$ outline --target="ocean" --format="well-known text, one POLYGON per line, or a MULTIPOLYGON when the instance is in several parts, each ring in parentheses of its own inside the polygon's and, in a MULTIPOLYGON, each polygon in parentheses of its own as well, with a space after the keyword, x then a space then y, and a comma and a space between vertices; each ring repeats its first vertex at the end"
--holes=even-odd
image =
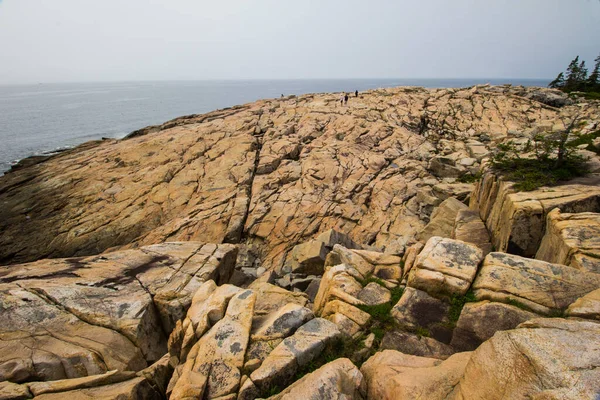
POLYGON ((217 109, 245 103, 264 98, 275 98, 281 95, 362 90, 400 86, 447 87, 462 87, 485 83, 498 84, 508 83, 527 86, 546 86, 550 80, 498 79, 352 79, 348 80, 262 80, 240 81, 175 81, 12 85, 0 86, 0 173, 5 172, 15 162, 25 157, 47 153, 74 146, 90 140, 99 139, 103 137, 120 138, 137 129, 150 125, 158 124, 182 115, 205 113, 217 109))

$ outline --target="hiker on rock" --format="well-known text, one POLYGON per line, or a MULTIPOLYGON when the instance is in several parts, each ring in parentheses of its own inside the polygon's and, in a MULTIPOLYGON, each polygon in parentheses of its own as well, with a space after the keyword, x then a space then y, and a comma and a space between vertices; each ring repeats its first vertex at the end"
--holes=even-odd
POLYGON ((347 104, 348 98, 349 97, 348 94, 345 94, 344 97, 344 104, 347 104))

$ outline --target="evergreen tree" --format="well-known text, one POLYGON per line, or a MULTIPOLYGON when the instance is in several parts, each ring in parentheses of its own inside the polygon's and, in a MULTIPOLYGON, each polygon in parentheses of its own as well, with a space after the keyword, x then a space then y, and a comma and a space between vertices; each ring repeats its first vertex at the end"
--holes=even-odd
POLYGON ((567 69, 566 79, 565 81, 564 90, 568 92, 571 91, 576 90, 578 85, 578 80, 580 72, 579 71, 579 56, 571 61, 567 69))
POLYGON ((586 67, 585 62, 586 61, 582 60, 578 68, 577 81, 576 79, 577 85, 577 90, 585 91, 586 87, 586 83, 588 71, 586 67))
POLYGON ((595 64, 594 68, 588 78, 586 82, 586 90, 593 91, 600 91, 600 54, 595 60, 595 64))
POLYGON ((548 86, 548 87, 557 89, 561 89, 564 87, 565 83, 564 75, 562 71, 548 86))

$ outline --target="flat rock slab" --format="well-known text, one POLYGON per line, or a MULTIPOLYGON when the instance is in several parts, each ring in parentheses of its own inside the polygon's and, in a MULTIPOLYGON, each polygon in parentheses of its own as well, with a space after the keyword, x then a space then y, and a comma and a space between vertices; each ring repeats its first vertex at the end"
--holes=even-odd
POLYGON ((196 289, 207 279, 225 279, 234 268, 236 247, 232 245, 208 245, 190 242, 186 243, 170 243, 105 254, 96 257, 43 260, 33 263, 5 267, 0 278, 0 334, 3 339, 0 345, 0 378, 18 382, 34 380, 54 380, 100 374, 112 369, 137 371, 160 358, 166 352, 167 336, 179 315, 185 315, 196 289))
POLYGON ((469 209, 465 209, 458 212, 455 219, 451 237, 454 239, 473 244, 480 248, 486 256, 492 249, 489 232, 480 217, 478 211, 469 209))
POLYGON ((576 300, 575 302, 570 305, 566 312, 567 315, 573 317, 585 318, 589 319, 600 320, 600 289, 597 289, 576 300))
POLYGON ((568 265, 581 270, 600 274, 600 213, 579 213, 575 214, 561 213, 559 209, 555 209, 548 214, 546 222, 546 232, 537 251, 535 258, 548 262, 568 265))
POLYGON ((408 278, 408 285, 415 288, 426 291, 433 295, 450 297, 456 295, 464 295, 469 288, 475 276, 479 264, 483 258, 483 252, 477 246, 456 240, 438 237, 431 237, 417 258, 408 278))
POLYGON ((459 211, 467 209, 465 204, 453 197, 450 197, 442 202, 431 214, 431 219, 422 232, 418 235, 418 239, 424 242, 428 241, 432 236, 451 237, 452 231, 454 227, 456 217, 459 211))
POLYGON ((546 315, 551 313, 564 311, 568 306, 580 297, 600 287, 600 275, 584 272, 571 267, 521 257, 509 254, 493 252, 487 255, 472 288, 478 300, 491 300, 510 304, 515 301, 529 310, 546 315))
POLYGON ((412 333, 395 330, 386 332, 381 343, 381 349, 390 350, 395 350, 405 354, 440 359, 446 359, 456 352, 451 346, 440 342, 432 338, 417 335, 412 333))

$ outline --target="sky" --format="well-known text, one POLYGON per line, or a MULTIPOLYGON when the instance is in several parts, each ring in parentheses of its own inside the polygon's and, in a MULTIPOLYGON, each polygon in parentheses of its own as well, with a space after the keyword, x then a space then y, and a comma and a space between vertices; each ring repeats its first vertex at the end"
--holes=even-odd
POLYGON ((370 78, 554 78, 577 54, 591 65, 600 52, 600 1, 596 0, 316 0, 289 1, 278 0, 0 0, 0 84, 102 81, 156 80, 263 79, 370 78))

